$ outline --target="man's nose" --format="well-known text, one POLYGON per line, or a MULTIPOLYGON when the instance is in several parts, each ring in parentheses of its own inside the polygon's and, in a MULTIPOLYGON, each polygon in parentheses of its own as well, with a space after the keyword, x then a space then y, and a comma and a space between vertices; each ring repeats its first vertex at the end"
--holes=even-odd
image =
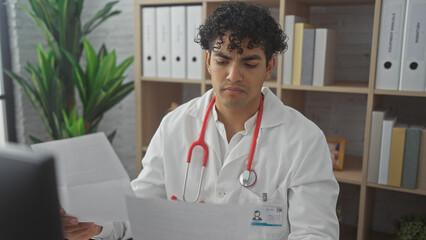
POLYGON ((242 73, 240 67, 237 63, 232 63, 234 64, 230 64, 228 71, 227 80, 232 82, 241 81, 242 79, 242 73))

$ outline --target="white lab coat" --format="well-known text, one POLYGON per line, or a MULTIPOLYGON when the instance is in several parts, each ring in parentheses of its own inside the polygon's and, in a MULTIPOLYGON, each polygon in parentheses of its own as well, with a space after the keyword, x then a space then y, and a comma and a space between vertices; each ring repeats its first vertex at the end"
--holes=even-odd
MULTIPOLYGON (((211 113, 205 135, 205 141, 209 149, 209 158, 206 168, 200 198, 207 203, 230 204, 243 204, 248 203, 283 208, 282 227, 270 226, 251 226, 249 239, 263 240, 306 239, 338 239, 339 229, 336 213, 336 204, 339 188, 332 171, 330 153, 323 133, 317 126, 295 110, 286 106, 267 88, 263 88, 264 100, 264 111, 252 167, 257 173, 257 182, 253 187, 247 188, 241 186, 238 179, 240 174, 246 167, 254 128, 245 136, 229 155, 223 165, 220 157, 219 136, 211 113), (268 199, 265 203, 262 198, 266 192, 268 199)), ((186 160, 189 147, 199 136, 205 112, 213 94, 212 89, 202 96, 182 105, 164 117, 150 144, 142 162, 144 168, 138 178, 131 183, 137 196, 147 198, 171 198, 172 194, 182 200, 182 189, 186 167, 186 160)), ((201 169, 202 151, 195 151, 189 173, 186 198, 190 200, 195 198, 201 169)))

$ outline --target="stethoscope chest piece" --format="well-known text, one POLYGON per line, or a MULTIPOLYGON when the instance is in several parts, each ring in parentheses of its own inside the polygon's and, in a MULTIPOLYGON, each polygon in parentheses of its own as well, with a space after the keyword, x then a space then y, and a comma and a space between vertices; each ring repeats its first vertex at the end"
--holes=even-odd
POLYGON ((240 179, 240 184, 245 187, 249 187, 253 186, 256 182, 257 180, 257 176, 254 170, 245 170, 240 174, 239 181, 240 179))

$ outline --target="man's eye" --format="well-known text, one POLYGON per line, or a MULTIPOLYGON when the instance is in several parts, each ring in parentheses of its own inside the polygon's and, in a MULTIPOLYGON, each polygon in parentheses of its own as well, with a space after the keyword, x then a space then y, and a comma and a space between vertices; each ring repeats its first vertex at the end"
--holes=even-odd
POLYGON ((223 65, 227 63, 226 61, 216 60, 216 63, 220 65, 223 65))
POLYGON ((245 65, 249 68, 254 68, 258 65, 256 64, 250 64, 246 63, 245 65))

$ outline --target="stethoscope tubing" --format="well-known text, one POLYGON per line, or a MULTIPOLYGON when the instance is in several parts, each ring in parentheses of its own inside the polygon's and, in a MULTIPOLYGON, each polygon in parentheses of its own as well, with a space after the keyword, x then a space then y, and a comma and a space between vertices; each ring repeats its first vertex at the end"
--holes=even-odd
MULTIPOLYGON (((186 196, 186 188, 188 176, 189 168, 191 161, 193 149, 197 146, 201 146, 204 152, 203 155, 203 159, 201 172, 196 198, 192 202, 194 203, 198 201, 200 195, 202 183, 204 175, 204 171, 207 164, 208 156, 208 148, 204 140, 205 133, 209 116, 214 105, 217 97, 213 97, 209 105, 204 117, 199 139, 193 143, 190 147, 188 152, 187 163, 183 186, 183 195, 182 197, 183 201, 186 201, 185 194, 186 196)), ((253 183, 249 184, 245 184, 241 183, 242 186, 246 187, 250 187, 254 185, 257 179, 257 175, 253 169, 252 171, 252 164, 255 150, 257 143, 258 136, 260 128, 261 121, 263 113, 263 96, 261 96, 260 104, 257 117, 255 129, 249 155, 247 166, 247 171, 253 173, 255 178, 253 183)), ((176 199, 176 197, 172 195, 172 199, 176 199)))

